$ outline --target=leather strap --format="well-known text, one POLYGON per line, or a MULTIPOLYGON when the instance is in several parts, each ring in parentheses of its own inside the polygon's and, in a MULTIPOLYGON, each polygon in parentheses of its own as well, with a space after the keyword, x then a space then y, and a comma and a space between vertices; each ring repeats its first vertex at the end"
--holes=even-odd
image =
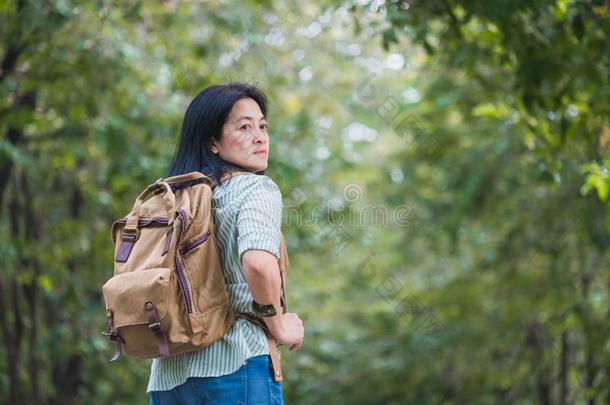
POLYGON ((288 257, 286 244, 283 235, 281 233, 280 252, 279 267, 280 271, 281 285, 281 305, 283 310, 283 314, 287 312, 287 304, 285 290, 285 274, 287 270, 289 262, 288 257))
POLYGON ((285 241, 282 234, 280 245, 280 258, 279 263, 280 271, 282 272, 286 272, 288 268, 289 264, 289 261, 287 249, 285 241))
POLYGON ((277 342, 262 319, 254 315, 248 313, 242 312, 236 312, 235 314, 236 318, 241 318, 246 319, 251 322, 261 327, 265 333, 267 340, 273 371, 274 377, 274 381, 278 382, 283 380, 280 357, 279 352, 277 346, 277 342))
POLYGON ((274 376, 274 381, 278 382, 283 380, 280 357, 279 352, 277 348, 277 344, 275 339, 270 335, 267 335, 267 339, 274 376))
POLYGON ((138 237, 139 231, 137 228, 135 233, 128 233, 123 230, 120 244, 115 257, 115 261, 123 263, 126 262, 133 248, 134 244, 138 237))
POLYGON ((287 304, 285 295, 284 282, 284 276, 283 272, 280 272, 281 286, 281 292, 280 303, 282 308, 282 312, 284 315, 287 311, 287 304))
POLYGON ((212 189, 214 188, 226 180, 230 178, 236 177, 240 175, 251 174, 252 174, 252 172, 242 171, 228 171, 230 172, 225 172, 221 177, 220 182, 212 181, 212 189))
POLYGON ((162 330, 155 311, 153 303, 149 301, 145 303, 145 309, 147 316, 149 324, 149 328, 155 335, 157 339, 159 348, 159 353, 163 356, 170 356, 169 348, 165 334, 162 330))
POLYGON ((122 346, 124 342, 120 335, 119 335, 117 330, 113 326, 113 312, 109 309, 107 310, 106 325, 106 331, 101 334, 105 336, 116 343, 116 350, 114 356, 110 360, 111 363, 119 359, 122 354, 122 346))

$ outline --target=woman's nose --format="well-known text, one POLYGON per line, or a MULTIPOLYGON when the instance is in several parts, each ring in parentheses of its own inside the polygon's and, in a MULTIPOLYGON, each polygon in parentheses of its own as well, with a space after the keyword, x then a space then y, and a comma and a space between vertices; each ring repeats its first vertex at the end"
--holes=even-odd
POLYGON ((254 131, 254 136, 253 141, 256 143, 260 143, 266 140, 266 137, 267 135, 265 131, 259 128, 254 131))

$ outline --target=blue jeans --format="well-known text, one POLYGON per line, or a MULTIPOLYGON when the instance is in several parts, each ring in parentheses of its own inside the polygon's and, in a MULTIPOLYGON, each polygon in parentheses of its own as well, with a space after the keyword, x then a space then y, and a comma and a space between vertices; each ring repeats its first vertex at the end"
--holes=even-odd
POLYGON ((245 363, 234 373, 217 377, 190 377, 185 383, 167 391, 153 391, 149 393, 150 405, 168 405, 178 404, 193 405, 197 404, 232 405, 283 405, 282 390, 282 383, 274 381, 270 355, 261 355, 248 358, 245 363))

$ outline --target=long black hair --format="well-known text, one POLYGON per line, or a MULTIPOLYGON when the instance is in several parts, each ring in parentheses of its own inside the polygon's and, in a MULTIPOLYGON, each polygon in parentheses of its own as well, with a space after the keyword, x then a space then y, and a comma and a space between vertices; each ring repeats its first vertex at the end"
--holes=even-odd
MULTIPOLYGON (((211 147, 212 138, 220 142, 222 135, 222 128, 227 119, 234 104, 242 98, 252 98, 258 105, 262 112, 266 117, 267 107, 267 96, 259 89, 253 85, 237 82, 229 82, 229 83, 210 86, 201 91, 192 101, 187 109, 182 123, 180 139, 168 173, 168 177, 183 174, 194 171, 199 171, 218 182, 225 172, 237 170, 248 171, 237 165, 227 161, 212 152, 211 147)), ((264 174, 264 170, 256 173, 257 174, 264 174)))

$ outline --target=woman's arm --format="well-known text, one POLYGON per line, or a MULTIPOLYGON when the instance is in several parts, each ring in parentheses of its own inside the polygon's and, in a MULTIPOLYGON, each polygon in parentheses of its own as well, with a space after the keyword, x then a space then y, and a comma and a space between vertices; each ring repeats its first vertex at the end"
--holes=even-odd
POLYGON ((276 315, 262 318, 272 334, 281 345, 288 345, 290 351, 296 350, 302 343, 304 332, 302 321, 295 313, 289 313, 283 314, 280 306, 281 284, 279 266, 276 257, 270 253, 262 250, 248 250, 243 254, 242 261, 243 269, 253 297, 256 302, 264 305, 271 304, 275 307, 276 315))
POLYGON ((243 254, 242 261, 242 266, 254 300, 258 303, 265 305, 272 304, 276 311, 276 315, 263 318, 272 333, 276 337, 283 336, 284 329, 281 316, 282 312, 280 303, 281 289, 281 284, 279 268, 276 257, 271 254, 263 250, 248 250, 243 254))
POLYGON ((264 305, 273 305, 276 311, 276 315, 262 318, 277 341, 281 344, 290 346, 290 350, 294 350, 300 346, 303 338, 303 324, 296 314, 290 313, 283 314, 280 302, 281 292, 281 283, 280 270, 278 261, 281 257, 282 237, 281 233, 282 199, 279 189, 272 180, 265 176, 253 176, 249 191, 243 194, 243 201, 239 207, 237 217, 237 231, 238 253, 244 274, 254 300, 258 303, 264 305))

